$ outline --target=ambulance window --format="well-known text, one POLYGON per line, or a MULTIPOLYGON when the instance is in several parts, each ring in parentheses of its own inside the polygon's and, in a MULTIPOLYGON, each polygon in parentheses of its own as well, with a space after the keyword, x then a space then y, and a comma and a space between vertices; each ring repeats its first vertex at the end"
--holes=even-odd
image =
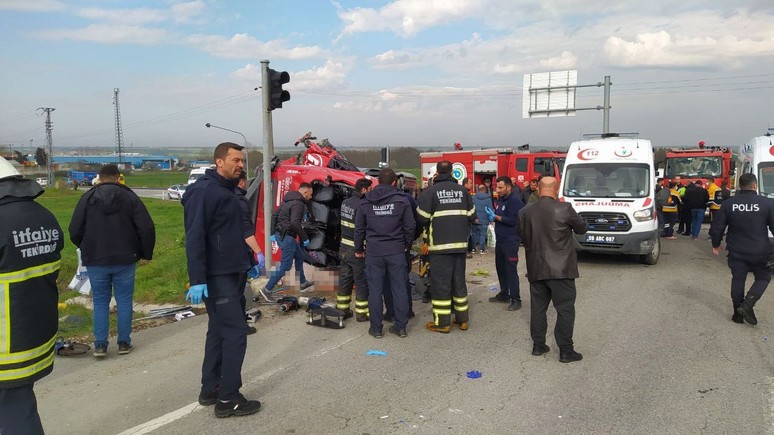
POLYGON ((517 158, 516 160, 515 167, 516 171, 521 172, 527 172, 528 166, 528 159, 526 158, 517 158))

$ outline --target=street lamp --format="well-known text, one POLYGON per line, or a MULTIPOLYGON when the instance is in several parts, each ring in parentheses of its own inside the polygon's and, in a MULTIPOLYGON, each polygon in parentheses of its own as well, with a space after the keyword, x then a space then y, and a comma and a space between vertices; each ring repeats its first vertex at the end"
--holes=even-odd
POLYGON ((246 150, 245 155, 245 166, 247 169, 247 174, 249 179, 250 176, 248 155, 249 153, 248 142, 244 134, 238 131, 218 126, 210 123, 206 123, 205 126, 208 128, 215 128, 241 135, 243 137, 245 150, 246 150))

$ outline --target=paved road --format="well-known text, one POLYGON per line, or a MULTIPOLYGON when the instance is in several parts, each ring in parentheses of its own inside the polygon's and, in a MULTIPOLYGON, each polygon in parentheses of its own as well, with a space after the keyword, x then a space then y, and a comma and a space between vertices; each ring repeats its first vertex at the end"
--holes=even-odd
MULTIPOLYGON (((662 258, 657 266, 646 266, 624 257, 582 256, 575 336, 577 349, 584 354, 583 362, 561 365, 553 338, 547 339, 552 352, 533 358, 528 328, 528 293, 522 311, 507 312, 504 305, 487 303, 494 275, 471 287, 471 330, 443 335, 426 332, 422 325, 431 318, 429 305, 418 304, 418 318, 410 322, 408 339, 389 335, 379 341, 369 337, 366 325, 350 322, 344 330, 326 330, 305 325, 301 312, 264 327, 259 321, 259 333, 248 338, 248 351, 243 373, 245 395, 262 401, 265 407, 254 416, 217 420, 210 409, 195 405, 206 322, 205 315, 134 334, 135 352, 118 358, 114 345, 106 361, 95 361, 89 356, 57 359, 54 373, 35 387, 47 434, 162 433, 166 434, 221 433, 321 434, 452 433, 510 434, 515 433, 774 433, 774 354, 772 347, 774 320, 774 296, 768 295, 759 306, 757 327, 730 322, 729 273, 723 258, 712 256, 703 232, 701 240, 665 241, 662 258), (385 358, 364 355, 370 348, 389 352, 385 358), (469 369, 482 371, 481 379, 467 379, 469 369)), ((494 270, 492 253, 472 260, 494 270)))

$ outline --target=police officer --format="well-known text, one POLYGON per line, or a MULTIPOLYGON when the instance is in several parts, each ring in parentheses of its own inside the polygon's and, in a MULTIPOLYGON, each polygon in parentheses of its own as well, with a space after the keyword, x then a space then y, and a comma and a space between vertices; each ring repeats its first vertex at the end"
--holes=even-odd
POLYGON ((352 317, 353 313, 350 308, 352 292, 354 283, 356 293, 355 298, 355 313, 357 322, 364 322, 368 320, 369 311, 368 306, 368 284, 365 273, 365 260, 355 256, 355 214, 365 194, 371 187, 372 181, 362 177, 356 182, 354 195, 342 202, 340 223, 341 227, 341 243, 339 251, 340 263, 339 292, 338 290, 336 308, 345 311, 345 318, 352 317))
POLYGON ((416 224, 408 199, 395 186, 398 177, 391 168, 383 168, 378 175, 379 185, 366 194, 356 213, 355 226, 355 255, 360 258, 365 258, 366 275, 369 283, 369 307, 370 325, 369 334, 377 339, 382 337, 382 324, 383 292, 388 291, 392 294, 395 314, 395 321, 388 331, 401 337, 406 337, 408 307, 407 270, 406 253, 410 248, 413 240, 416 224), (387 284, 390 288, 385 288, 385 279, 387 284))
POLYGON ((247 327, 241 298, 244 294, 246 272, 250 266, 247 256, 243 254, 245 243, 240 223, 241 215, 239 200, 234 191, 240 173, 244 165, 243 147, 234 143, 226 142, 218 145, 214 152, 215 169, 208 169, 203 177, 188 188, 183 198, 186 250, 188 273, 191 286, 186 298, 196 305, 204 301, 209 319, 205 345, 199 402, 203 406, 215 405, 216 417, 241 416, 257 412, 262 407, 258 400, 247 400, 239 391, 242 385, 241 370, 245 354, 247 327))
POLYGON ((459 184, 452 176, 452 165, 450 161, 442 161, 437 164, 437 174, 434 185, 428 189, 419 197, 417 210, 421 224, 427 228, 429 261, 432 266, 429 272, 434 320, 426 323, 426 328, 434 332, 449 333, 451 329, 451 311, 455 312, 455 325, 466 331, 469 323, 466 278, 466 256, 471 225, 476 217, 475 208, 468 190, 459 184))
POLYGON ((24 179, 6 159, 0 157, 0 287, 5 294, 0 296, 7 305, 0 312, 0 403, 0 434, 44 434, 33 388, 35 382, 51 373, 54 359, 54 342, 58 327, 58 292, 56 282, 60 267, 60 254, 64 240, 62 230, 51 212, 33 200, 45 192, 38 183, 30 179, 24 179))
POLYGON ((753 325, 758 324, 753 307, 762 296, 771 279, 771 271, 766 264, 772 253, 772 249, 769 240, 769 234, 774 234, 774 202, 757 194, 758 183, 754 174, 746 173, 739 177, 739 190, 736 196, 724 200, 711 224, 710 233, 714 254, 719 255, 721 241, 726 230, 726 249, 728 253, 728 264, 732 274, 731 295, 734 311, 732 320, 737 323, 747 322, 753 325), (755 279, 745 298, 744 289, 746 278, 749 272, 753 273, 755 279))
POLYGON ((513 190, 513 184, 511 178, 506 176, 497 177, 497 189, 498 198, 496 210, 485 208, 490 220, 495 222, 495 236, 496 240, 495 251, 496 268, 501 290, 496 296, 489 298, 489 302, 509 302, 508 311, 514 311, 520 309, 522 304, 520 295, 519 282, 517 273, 518 253, 520 242, 520 237, 517 226, 519 210, 525 205, 513 190))

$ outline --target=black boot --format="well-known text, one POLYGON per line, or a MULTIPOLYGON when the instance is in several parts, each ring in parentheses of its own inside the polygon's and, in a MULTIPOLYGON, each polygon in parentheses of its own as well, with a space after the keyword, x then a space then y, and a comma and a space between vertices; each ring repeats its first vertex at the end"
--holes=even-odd
POLYGON ((573 347, 570 347, 563 349, 560 348, 560 352, 559 361, 563 363, 569 363, 583 360, 583 355, 575 351, 573 347))
POLYGON ((734 303, 733 310, 733 314, 731 320, 735 323, 740 324, 744 323, 744 321, 742 315, 737 312, 739 305, 735 304, 734 303))
POLYGON ((754 312, 753 308, 754 302, 750 299, 745 299, 741 305, 736 309, 737 313, 741 315, 746 322, 752 325, 757 325, 757 319, 754 312))

